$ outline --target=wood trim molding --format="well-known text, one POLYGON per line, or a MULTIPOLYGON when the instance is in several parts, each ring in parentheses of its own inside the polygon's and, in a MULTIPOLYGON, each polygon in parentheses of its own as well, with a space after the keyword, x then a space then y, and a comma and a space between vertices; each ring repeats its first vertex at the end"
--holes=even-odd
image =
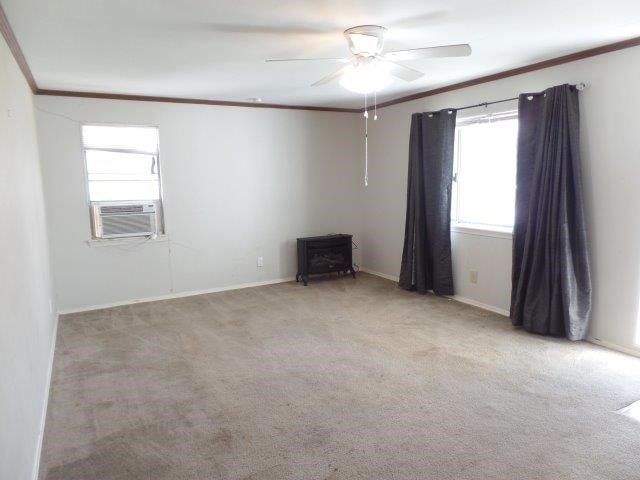
MULTIPOLYGON (((72 91, 45 89, 39 89, 1 4, 0 6, 0 30, 7 44, 33 93, 38 95, 140 101, 241 107, 283 109, 348 113, 364 113, 364 108, 344 108, 245 102, 155 96, 72 91)), ((410 101, 502 79, 571 62, 623 49, 640 46, 640 37, 634 37, 629 39, 612 43, 520 67, 437 88, 416 93, 382 102, 376 106, 382 108, 410 101)))
POLYGON ((466 81, 393 99, 378 104, 376 108, 382 108, 422 98, 494 81, 518 75, 551 67, 615 51, 633 47, 640 46, 640 37, 634 37, 629 39, 593 48, 520 67, 480 77, 466 81))
POLYGON ((0 31, 13 55, 15 60, 22 72, 31 90, 35 95, 38 90, 38 87, 26 60, 5 13, 1 5, 0 6, 0 31))
POLYGON ((243 107, 254 108, 288 109, 297 110, 350 113, 359 113, 360 109, 281 104, 227 101, 154 96, 121 94, 115 94, 92 92, 85 92, 43 89, 39 88, 24 55, 1 4, 0 5, 0 31, 24 76, 31 90, 34 95, 41 95, 75 97, 105 99, 142 101, 172 103, 243 107))
POLYGON ((350 113, 359 113, 361 109, 296 105, 278 104, 255 102, 242 102, 186 98, 122 94, 118 94, 91 92, 70 91, 58 90, 39 89, 35 92, 37 95, 58 96, 103 99, 156 102, 190 104, 221 106, 229 106, 255 108, 285 109, 315 111, 350 113))

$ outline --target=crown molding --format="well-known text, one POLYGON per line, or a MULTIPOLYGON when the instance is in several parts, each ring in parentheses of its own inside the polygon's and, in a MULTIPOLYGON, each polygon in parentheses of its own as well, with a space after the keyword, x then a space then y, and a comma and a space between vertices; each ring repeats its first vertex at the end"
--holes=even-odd
POLYGON ((345 113, 359 113, 361 109, 296 105, 250 102, 242 102, 174 97, 152 96, 142 95, 120 94, 57 90, 39 89, 35 93, 38 95, 104 99, 155 102, 205 105, 218 106, 226 106, 256 108, 283 109, 345 113))
MULTIPOLYGON (((244 102, 141 95, 43 89, 39 88, 36 82, 3 9, 0 4, 0 31, 32 91, 36 95, 138 101, 208 105, 217 106, 232 106, 236 107, 284 109, 347 113, 363 113, 365 108, 347 108, 244 102)), ((376 108, 382 108, 473 86, 551 67, 603 54, 633 47, 640 46, 640 36, 550 59, 457 83, 396 98, 378 104, 376 108)))
POLYGON ((38 90, 38 87, 24 55, 12 29, 7 17, 1 5, 0 6, 0 31, 13 55, 15 60, 22 72, 31 90, 35 95, 38 90))
POLYGON ((31 90, 34 95, 40 95, 74 97, 120 100, 191 104, 219 106, 228 106, 254 108, 284 109, 327 112, 350 113, 358 113, 360 109, 298 105, 277 104, 271 103, 240 102, 216 100, 170 97, 124 94, 116 94, 96 92, 87 92, 43 89, 39 88, 24 55, 4 10, 0 3, 0 31, 31 90))
POLYGON ((382 108, 448 92, 494 81, 518 75, 584 59, 599 55, 633 47, 640 46, 640 37, 635 37, 625 40, 596 47, 538 62, 524 66, 492 74, 461 82, 392 99, 378 104, 376 108, 382 108))

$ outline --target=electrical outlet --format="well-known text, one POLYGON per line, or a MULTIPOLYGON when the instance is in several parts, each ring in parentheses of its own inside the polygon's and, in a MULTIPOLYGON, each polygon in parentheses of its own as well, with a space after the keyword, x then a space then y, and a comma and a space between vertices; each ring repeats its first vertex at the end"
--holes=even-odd
POLYGON ((478 280, 478 272, 473 270, 470 272, 469 278, 471 283, 476 284, 477 284, 478 280))
POLYGON ((263 267, 264 265, 263 258, 262 256, 258 256, 257 259, 257 267, 263 267))

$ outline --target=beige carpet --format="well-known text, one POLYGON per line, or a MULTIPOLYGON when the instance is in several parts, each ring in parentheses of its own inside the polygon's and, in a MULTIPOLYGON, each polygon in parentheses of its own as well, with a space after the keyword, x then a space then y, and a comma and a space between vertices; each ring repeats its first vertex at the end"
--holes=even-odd
POLYGON ((314 279, 308 287, 289 283, 63 316, 60 321, 40 477, 47 480, 318 479, 640 479, 640 423, 612 412, 640 398, 640 360, 587 344, 544 338, 513 329, 506 318, 440 298, 401 291, 390 281, 362 274, 357 278, 314 279))

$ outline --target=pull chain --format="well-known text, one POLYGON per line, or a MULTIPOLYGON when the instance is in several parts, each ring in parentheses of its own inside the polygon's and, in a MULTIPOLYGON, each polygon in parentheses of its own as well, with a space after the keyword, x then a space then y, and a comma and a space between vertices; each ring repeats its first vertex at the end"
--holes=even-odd
POLYGON ((364 111, 365 127, 364 131, 365 163, 364 183, 365 187, 368 186, 368 116, 369 118, 367 107, 367 96, 365 93, 364 102, 364 111))
POLYGON ((374 121, 378 120, 377 119, 377 91, 374 91, 374 121))
MULTIPOLYGON (((365 120, 364 137, 365 161, 364 183, 365 187, 368 186, 368 119, 369 117, 367 100, 367 96, 365 93, 364 100, 364 113, 363 115, 365 120)), ((374 121, 378 120, 377 119, 377 93, 378 92, 374 91, 374 121)))

